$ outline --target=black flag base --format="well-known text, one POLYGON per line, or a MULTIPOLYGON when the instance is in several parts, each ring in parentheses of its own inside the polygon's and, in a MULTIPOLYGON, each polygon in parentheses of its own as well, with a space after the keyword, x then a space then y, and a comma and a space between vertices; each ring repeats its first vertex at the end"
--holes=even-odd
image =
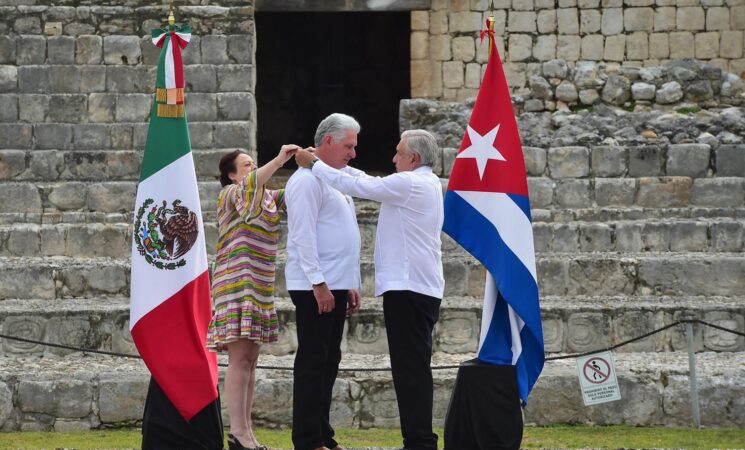
POLYGON ((143 436, 142 443, 142 450, 181 449, 208 450, 223 450, 223 430, 219 395, 216 400, 208 405, 187 422, 176 409, 157 383, 151 378, 144 410, 142 432, 143 436))
POLYGON ((462 363, 459 368, 446 417, 444 431, 444 450, 488 450, 519 449, 523 433, 523 422, 515 370, 515 366, 505 366, 486 364, 474 359, 462 363))

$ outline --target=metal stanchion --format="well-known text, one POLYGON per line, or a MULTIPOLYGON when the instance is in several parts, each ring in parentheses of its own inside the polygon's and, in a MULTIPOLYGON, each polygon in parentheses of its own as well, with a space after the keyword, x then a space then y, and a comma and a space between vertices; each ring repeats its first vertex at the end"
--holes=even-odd
POLYGON ((698 396, 696 370, 696 360, 694 346, 693 327, 691 322, 686 322, 686 332, 689 360, 689 377, 690 393, 692 414, 695 427, 700 429, 701 425, 698 396))

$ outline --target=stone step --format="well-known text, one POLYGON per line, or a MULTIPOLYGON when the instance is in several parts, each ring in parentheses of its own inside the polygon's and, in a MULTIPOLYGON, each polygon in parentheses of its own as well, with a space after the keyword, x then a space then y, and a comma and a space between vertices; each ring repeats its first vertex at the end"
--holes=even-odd
POLYGON ((708 219, 731 218, 745 218, 745 208, 729 207, 698 207, 694 206, 684 207, 671 207, 653 208, 617 206, 611 207, 579 208, 556 208, 550 209, 532 208, 531 213, 533 222, 555 222, 559 223, 570 222, 600 222, 642 220, 649 219, 653 220, 674 219, 708 219))
MULTIPOLYGON (((112 214, 125 215, 132 215, 135 206, 137 183, 133 181, 105 182, 82 182, 78 181, 38 183, 34 181, 23 181, 21 182, 0 182, 0 210, 6 218, 2 222, 15 221, 32 221, 37 215, 50 217, 56 214, 76 213, 86 215, 93 213, 105 216, 112 214)), ((205 214, 213 216, 221 187, 219 181, 204 181, 198 183, 201 207, 205 214)), ((358 214, 364 214, 369 208, 377 212, 378 206, 374 201, 359 201, 357 206, 358 214)))
MULTIPOLYGON (((24 15, 42 13, 49 18, 76 17, 80 26, 93 28, 102 21, 109 20, 113 15, 119 21, 110 35, 79 35, 75 36, 35 34, 28 31, 19 35, 6 33, 6 45, 19 50, 10 52, 4 62, 21 66, 44 64, 57 66, 74 63, 84 72, 91 67, 104 66, 110 73, 121 74, 118 82, 131 78, 130 83, 138 82, 156 67, 160 49, 153 46, 149 36, 140 37, 130 31, 138 29, 136 8, 141 7, 138 2, 124 6, 98 6, 83 10, 84 6, 72 6, 80 9, 80 15, 68 6, 54 6, 37 5, 32 12, 24 11, 24 15), (121 55, 128 55, 128 65, 121 65, 121 55)), ((203 51, 205 63, 215 59, 250 64, 253 60, 247 46, 252 40, 250 35, 205 35, 203 40, 201 30, 192 36, 182 55, 185 68, 201 64, 203 51)), ((254 12, 239 11, 237 7, 227 14, 219 7, 212 9, 201 7, 185 6, 183 13, 222 20, 235 21, 245 20, 247 16, 253 17, 254 12)), ((34 5, 33 1, 4 2, 10 5, 34 5)), ((10 17, 18 17, 18 8, 5 8, 10 17)))
MULTIPOLYGON (((21 114, 27 114, 29 122, 0 123, 0 150, 8 150, 12 154, 19 150, 45 151, 88 150, 142 150, 146 142, 153 96, 146 94, 94 94, 89 95, 69 95, 59 96, 63 101, 56 103, 58 111, 54 112, 43 110, 45 102, 53 104, 50 99, 42 95, 34 95, 35 99, 21 106, 21 114), (79 115, 74 120, 82 123, 58 123, 67 120, 66 115, 79 115), (24 108, 30 109, 23 113, 24 108)), ((249 113, 237 112, 220 119, 206 119, 202 121, 190 121, 188 125, 192 148, 199 149, 224 148, 255 148, 255 122, 243 116, 249 113)), ((252 103, 250 93, 244 92, 228 92, 217 96, 229 96, 234 108, 250 108, 252 103)), ((37 164, 60 164, 60 153, 41 153, 37 158, 37 164)), ((139 164, 139 159, 133 159, 139 164)), ((50 69, 40 68, 45 71, 50 69)))
MULTIPOLYGON (((618 207, 578 208, 563 208, 549 209, 533 208, 531 212, 533 223, 607 222, 630 221, 659 221, 681 219, 713 221, 722 220, 726 221, 745 218, 745 208, 705 207, 657 208, 626 207, 617 206, 618 207)), ((114 224, 121 223, 130 224, 134 222, 134 211, 120 212, 73 211, 17 212, 0 211, 0 225, 21 224, 74 224, 97 223, 114 224)), ((355 203, 358 221, 362 222, 366 219, 377 220, 379 204, 375 202, 357 199, 355 203)), ((202 211, 203 222, 216 222, 216 212, 213 205, 202 211)))
MULTIPOLYGON (((681 176, 738 175, 743 167, 742 148, 742 109, 730 108, 719 113, 705 113, 709 118, 683 115, 675 116, 618 113, 619 117, 609 117, 608 113, 587 117, 588 112, 574 114, 566 113, 538 115, 526 114, 520 120, 529 175, 550 176, 557 179, 591 176, 681 176), (638 130, 658 130, 660 138, 643 138, 638 130)), ((133 135, 145 135, 134 128, 145 128, 151 95, 153 66, 110 66, 55 64, 44 66, 45 45, 40 41, 32 65, 21 64, 11 83, 18 81, 18 92, 3 94, 0 100, 5 107, 0 126, 0 148, 86 148, 84 127, 106 125, 117 129, 117 140, 108 145, 121 149, 120 139, 139 142, 133 135)), ((242 79, 252 73, 250 64, 188 65, 185 73, 196 76, 194 82, 187 81, 188 96, 186 104, 189 117, 199 125, 229 121, 240 122, 239 126, 196 127, 191 131, 195 147, 230 143, 245 145, 241 139, 255 122, 255 113, 250 106, 249 84, 242 79)), ((442 166, 449 165, 463 137, 464 126, 447 116, 448 127, 435 127, 440 141, 445 147, 440 158, 442 166)), ((416 125, 407 118, 407 104, 421 100, 402 101, 402 125, 416 125)), ((458 121, 464 122, 469 114, 462 114, 458 121)), ((27 38, 44 38, 40 36, 23 36, 27 38)))
MULTIPOLYGON (((619 221, 599 223, 582 221, 565 223, 535 222, 533 226, 535 250, 538 254, 549 252, 581 253, 598 251, 647 252, 687 251, 692 252, 737 252, 745 250, 745 218, 739 219, 689 219, 619 221)), ((130 254, 133 226, 127 223, 61 223, 48 224, 20 223, 0 226, 0 256, 15 256, 126 257, 130 254)), ((374 218, 361 218, 359 222, 363 254, 370 255, 374 249, 376 222, 374 218)), ((217 239, 217 227, 214 219, 204 223, 204 227, 208 253, 214 252, 217 239)), ((448 234, 442 232, 443 252, 449 256, 466 253, 448 234)), ((285 249, 287 236, 287 222, 282 221, 279 249, 285 249)))
MULTIPOLYGON (((137 150, 125 149, 107 150, 96 147, 92 149, 60 150, 0 150, 0 160, 5 166, 5 174, 0 176, 5 180, 20 181, 138 181, 140 174, 140 167, 143 154, 142 149, 137 150)), ((212 181, 219 179, 218 165, 220 157, 236 149, 234 147, 226 149, 196 149, 192 152, 197 176, 199 180, 212 181)), ((101 129, 106 136, 111 132, 107 129, 101 129)), ((91 146, 98 145, 99 138, 91 146)))
MULTIPOLYGON (((122 120, 112 123, 98 123, 97 119, 89 123, 59 124, 70 115, 71 102, 78 97, 85 105, 86 95, 58 96, 61 101, 45 100, 58 107, 60 111, 23 112, 24 107, 28 108, 39 105, 39 95, 35 94, 21 106, 21 114, 34 115, 35 123, 4 123, 0 117, 0 130, 12 126, 28 131, 5 144, 0 140, 0 159, 6 165, 1 179, 12 180, 64 180, 85 181, 137 180, 147 135, 147 123, 128 123, 122 120), (49 114, 57 123, 43 123, 49 114)), ((582 147, 549 148, 551 170, 546 170, 546 149, 528 147, 524 149, 528 175, 536 186, 545 190, 545 180, 553 180, 556 194, 564 194, 573 184, 572 180, 597 180, 594 187, 599 197, 608 196, 611 185, 628 190, 629 182, 620 183, 614 180, 622 179, 627 180, 652 176, 665 177, 682 177, 691 179, 729 177, 741 177, 745 168, 737 169, 736 157, 743 158, 745 145, 722 145, 713 155, 724 159, 715 166, 706 149, 702 170, 686 173, 672 169, 638 173, 625 167, 625 150, 620 147, 599 147, 591 151, 582 147), (578 161, 571 161, 577 151, 594 156, 593 163, 597 165, 608 165, 612 162, 595 161, 609 151, 617 153, 618 161, 613 161, 613 165, 619 165, 618 170, 570 171, 578 161), (536 169, 539 159, 544 166, 536 169)), ((218 163, 221 156, 237 148, 246 149, 247 142, 231 136, 230 132, 238 133, 244 125, 240 120, 249 120, 247 111, 244 117, 231 112, 222 120, 199 112, 210 108, 203 108, 199 111, 187 112, 190 118, 191 140, 197 175, 200 179, 215 179, 219 176, 218 163)), ((227 96, 244 95, 247 99, 249 94, 227 93, 223 94, 195 94, 220 99, 227 96)), ((676 147, 687 148, 709 147, 696 144, 671 145, 672 152, 676 147)), ((639 148, 651 154, 659 151, 657 145, 639 148)), ((0 94, 0 106, 16 95, 0 94)), ((441 167, 434 167, 436 174, 441 175, 441 167)), ((112 106, 116 104, 116 96, 111 95, 112 106)), ((93 111, 94 118, 98 118, 101 112, 93 111)), ((445 175, 450 173, 451 157, 445 175)), ((9 139, 13 136, 8 132, 5 139, 9 139)), ((248 109, 248 100, 238 98, 244 101, 248 109)), ((125 95, 120 102, 125 103, 125 95)))
MULTIPOLYGON (((136 148, 140 143, 140 135, 148 133, 142 127, 147 125, 155 91, 155 67, 150 67, 148 75, 154 76, 152 80, 126 81, 127 87, 113 78, 112 74, 120 79, 129 75, 128 68, 108 67, 109 86, 103 86, 103 78, 106 74, 107 69, 87 67, 86 73, 98 75, 93 87, 88 79, 82 89, 103 88, 102 92, 75 92, 70 85, 71 91, 50 93, 43 90, 44 75, 59 70, 60 66, 42 67, 37 66, 30 69, 19 69, 19 75, 29 75, 36 79, 22 87, 26 92, 0 94, 0 103, 5 108, 0 118, 0 127, 14 125, 34 128, 33 134, 39 137, 28 146, 28 140, 18 138, 6 141, 24 148, 122 149, 127 143, 132 146, 132 133, 137 133, 136 148), (56 129, 65 130, 73 138, 55 142, 47 139, 44 129, 49 123, 60 124, 56 129), (110 140, 108 130, 113 131, 110 140), (129 137, 121 134, 128 131, 129 137), (33 88, 37 92, 27 92, 33 88)), ((248 86, 232 85, 223 85, 220 92, 196 93, 187 87, 185 106, 189 123, 201 124, 216 123, 222 121, 254 121, 256 116, 252 93, 243 90, 248 86)), ((204 136, 195 136, 195 144, 203 143, 204 136)), ((227 136, 215 136, 215 139, 224 140, 227 136)), ((191 129, 193 135, 202 130, 191 129)), ((66 66, 65 71, 77 70, 66 66)))
MULTIPOLYGON (((43 356, 0 357, 0 426, 4 431, 83 430, 113 425, 134 424, 141 419, 149 378, 146 366, 138 360, 95 355, 71 354, 63 357, 43 356)), ((690 426, 692 422, 689 402, 688 355, 682 352, 665 354, 616 354, 614 359, 622 400, 603 405, 583 407, 575 359, 547 361, 524 410, 526 424, 542 425, 576 423, 600 425, 621 424, 640 426, 690 426)), ((334 388, 331 418, 333 426, 354 428, 387 427, 399 427, 395 395, 389 371, 371 372, 364 368, 389 368, 387 355, 346 354, 342 358, 340 371, 334 388)), ((702 425, 719 427, 745 427, 745 405, 739 399, 745 398, 745 353, 723 353, 707 352, 697 354, 698 388, 702 425)), ((292 371, 260 368, 257 373, 256 399, 253 420, 259 426, 290 426, 292 407, 292 371)), ((443 425, 457 369, 433 370, 434 386, 434 425, 443 425)), ((260 355, 259 366, 292 368, 293 356, 260 355)), ((473 354, 448 355, 437 353, 433 356, 433 366, 451 366, 472 358, 473 354)), ((222 388, 223 419, 228 402, 222 388)), ((226 368, 220 367, 221 388, 226 368)))
MULTIPOLYGON (((692 114, 678 113, 664 110, 628 112, 618 108, 598 104, 586 111, 530 112, 519 114, 517 121, 526 158, 526 168, 531 175, 549 174, 571 176, 577 173, 607 174, 628 173, 632 175, 679 175, 683 171, 710 170, 715 167, 717 172, 742 173, 744 160, 740 149, 745 122, 745 109, 738 107, 705 110, 692 114), (716 164, 710 164, 712 153, 716 155, 716 164)), ((454 151, 460 147, 473 106, 472 102, 449 102, 424 99, 403 99, 399 106, 399 122, 401 129, 424 128, 434 133, 441 147, 454 151)))
MULTIPOLYGON (((745 331, 745 297, 686 296, 678 297, 639 296, 559 297, 546 296, 541 299, 545 351, 550 354, 594 351, 622 343, 685 318, 696 319, 741 332, 745 331)), ((81 348, 127 353, 137 353, 129 333, 129 297, 51 300, 44 299, 0 300, 0 332, 6 335, 81 348)), ((482 299, 470 297, 448 297, 443 300, 439 320, 435 328, 433 344, 435 351, 450 354, 477 351, 480 330, 482 299)), ((381 299, 368 297, 363 300, 363 309, 348 320, 342 344, 344 351, 357 354, 387 354, 387 343, 381 299)), ((683 351, 687 348, 683 327, 675 327, 618 348, 618 353, 683 351)), ((275 355, 293 354, 297 349, 294 307, 289 298, 277 298, 276 303, 280 326, 280 341, 264 347, 264 352, 275 355)), ((695 347, 697 351, 745 352, 745 338, 712 328, 695 325, 695 347)), ((68 355, 72 350, 2 339, 2 355, 68 355)))
MULTIPOLYGON (((538 256, 536 262, 540 292, 544 295, 715 295, 734 296, 745 294, 745 260, 740 253, 667 253, 632 254, 596 253, 556 253, 538 256)), ((17 298, 34 298, 53 299, 129 295, 129 261, 125 258, 118 259, 102 257, 88 258, 57 257, 0 257, 0 299, 17 298)), ((443 261, 446 283, 445 296, 483 296, 484 270, 472 257, 446 257, 443 261)), ((361 265, 362 294, 372 296, 374 285, 374 270, 372 260, 363 258, 361 265)), ((286 297, 283 254, 277 261, 277 295, 286 297)))
MULTIPOLYGON (((113 61, 105 59, 106 65, 94 64, 73 64, 73 61, 58 61, 53 64, 43 64, 45 51, 43 44, 38 50, 41 54, 41 60, 23 63, 18 67, 16 77, 10 80, 11 89, 21 94, 45 93, 58 94, 97 93, 118 92, 120 96, 126 94, 152 98, 152 92, 155 85, 155 67, 150 65, 157 61, 152 61, 147 65, 133 65, 137 62, 129 62, 133 67, 122 67, 121 62, 122 53, 114 57, 113 61), (17 81, 17 87, 13 84, 17 81)), ((220 92, 250 92, 252 85, 251 80, 255 72, 253 64, 233 64, 229 60, 214 64, 189 64, 184 67, 185 90, 187 100, 195 92, 211 93, 220 92)), ((157 58, 157 51, 151 46, 146 53, 157 58)), ((138 49, 137 55, 133 55, 136 61, 140 57, 138 49)), ((131 35, 123 38, 141 39, 131 35)))
POLYGON ((642 252, 648 251, 657 252, 673 251, 706 252, 728 251, 737 252, 744 250, 743 237, 745 226, 745 219, 651 219, 622 221, 546 223, 537 222, 533 225, 535 252, 591 252, 595 251, 642 252))
MULTIPOLYGON (((595 206, 599 208, 612 207, 671 208, 745 208, 745 177, 698 178, 676 177, 654 178, 634 178, 555 180, 548 178, 528 178, 532 208, 540 209, 583 209, 595 206)), ((0 211, 7 213, 33 213, 75 211, 83 211, 113 213, 125 213, 133 208, 136 195, 136 181, 77 181, 57 182, 13 181, 0 183, 0 211)), ((221 187, 218 181, 200 181, 199 187, 202 210, 213 210, 221 187)), ((443 186, 447 185, 447 180, 443 178, 443 186)))

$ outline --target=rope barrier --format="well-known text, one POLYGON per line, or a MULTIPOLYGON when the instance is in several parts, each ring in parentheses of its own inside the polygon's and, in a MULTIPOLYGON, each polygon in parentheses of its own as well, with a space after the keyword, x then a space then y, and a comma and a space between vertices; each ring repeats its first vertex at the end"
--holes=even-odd
POLYGON ((687 321, 676 321, 676 322, 644 334, 642 335, 605 348, 595 350, 586 352, 547 357, 544 359, 547 361, 559 360, 573 358, 586 356, 605 351, 611 351, 615 349, 629 344, 646 338, 650 336, 686 322, 687 321))
POLYGON ((713 328, 743 337, 745 337, 745 333, 736 331, 737 330, 733 330, 716 325, 712 324, 696 319, 692 319, 688 320, 680 321, 682 322, 693 322, 702 324, 713 328))
MULTIPOLYGON (((586 356, 605 351, 611 351, 634 342, 638 341, 676 326, 688 323, 696 323, 722 331, 740 336, 745 338, 745 333, 723 327, 697 319, 682 319, 675 322, 633 338, 629 339, 608 347, 597 349, 592 351, 562 355, 545 357, 545 361, 553 361, 581 357, 586 356)), ((141 359, 139 355, 101 350, 81 348, 67 345, 29 339, 10 335, 0 334, 0 338, 5 339, 45 346, 89 353, 99 354, 117 357, 141 359)), ((345 368, 341 367, 337 370, 341 372, 376 372, 391 371, 390 367, 370 368, 345 368)), ((292 367, 264 365, 257 365, 257 368, 267 370, 276 370, 289 371, 294 369, 292 367)), ((448 370, 460 368, 459 364, 453 365, 431 366, 432 370, 448 370)), ((227 368, 227 364, 219 363, 218 366, 227 368)))
POLYGON ((689 323, 697 323, 737 335, 745 337, 745 333, 740 332, 709 323, 698 319, 683 319, 673 323, 631 339, 619 343, 608 347, 587 352, 569 354, 565 355, 546 357, 545 360, 549 361, 573 358, 586 356, 605 351, 611 351, 615 349, 640 340, 678 325, 689 323))
POLYGON ((129 354, 125 353, 113 352, 102 350, 90 349, 75 347, 67 345, 34 340, 25 338, 0 334, 0 338, 46 346, 51 347, 85 352, 86 353, 93 353, 119 357, 132 358, 141 359, 140 355, 129 354))

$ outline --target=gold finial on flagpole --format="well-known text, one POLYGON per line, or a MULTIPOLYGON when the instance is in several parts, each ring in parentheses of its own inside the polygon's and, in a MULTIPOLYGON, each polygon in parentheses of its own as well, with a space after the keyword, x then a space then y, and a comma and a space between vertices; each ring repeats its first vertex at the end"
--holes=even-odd
POLYGON ((173 1, 170 1, 169 4, 169 8, 168 23, 170 26, 174 26, 175 24, 175 19, 173 11, 173 1))
POLYGON ((492 41, 494 29, 495 20, 494 15, 494 7, 493 0, 490 0, 490 15, 487 19, 488 37, 489 37, 488 48, 488 55, 490 56, 493 49, 492 41))
POLYGON ((494 29, 495 19, 493 15, 490 15, 487 20, 487 24, 489 32, 489 37, 490 37, 488 45, 488 55, 490 56, 492 52, 493 48, 492 40, 494 29))

